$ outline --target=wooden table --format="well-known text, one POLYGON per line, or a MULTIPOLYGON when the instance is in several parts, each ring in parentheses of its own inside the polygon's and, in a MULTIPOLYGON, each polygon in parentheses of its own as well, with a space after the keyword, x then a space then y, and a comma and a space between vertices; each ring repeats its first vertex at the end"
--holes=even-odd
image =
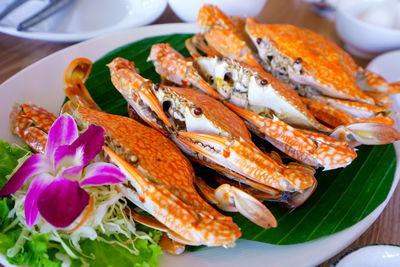
MULTIPOLYGON (((14 74, 38 60, 56 51, 71 45, 71 44, 54 43, 23 39, 1 34, 0 35, 0 83, 2 83, 14 74)), ((336 33, 333 24, 329 21, 320 17, 311 11, 307 5, 298 0, 269 0, 259 16, 258 20, 263 23, 288 23, 308 28, 329 37, 336 43, 342 46, 342 43, 336 33)), ((344 251, 367 244, 386 243, 400 244, 400 213, 397 208, 400 207, 400 187, 398 187, 384 211, 373 225, 351 245, 347 247, 344 251)), ((154 23, 181 22, 179 18, 174 15, 172 11, 168 8, 162 16, 154 23)), ((329 266, 337 255, 320 265, 321 267, 329 266)), ((359 64, 365 66, 368 61, 356 59, 359 64)))

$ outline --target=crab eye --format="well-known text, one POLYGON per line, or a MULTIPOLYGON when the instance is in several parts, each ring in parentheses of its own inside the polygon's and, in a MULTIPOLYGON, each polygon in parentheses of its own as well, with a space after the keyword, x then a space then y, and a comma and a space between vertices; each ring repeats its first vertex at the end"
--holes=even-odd
POLYGON ((164 101, 162 104, 162 105, 163 110, 166 114, 170 108, 172 104, 171 105, 171 101, 164 101))
POLYGON ((257 43, 259 46, 262 41, 262 39, 261 38, 257 38, 256 43, 257 41, 257 43))
POLYGON ((197 107, 194 109, 193 110, 194 115, 199 116, 203 113, 202 109, 199 107, 197 107))
POLYGON ((302 62, 302 58, 298 57, 295 61, 296 64, 301 64, 302 62))
POLYGON ((260 84, 263 86, 267 85, 268 83, 269 82, 265 79, 261 79, 263 80, 260 80, 260 84))
POLYGON ((224 77, 224 81, 228 82, 232 80, 232 73, 230 72, 226 72, 228 73, 225 73, 224 77))
POLYGON ((153 88, 154 88, 155 91, 158 91, 160 87, 160 84, 154 84, 153 88))

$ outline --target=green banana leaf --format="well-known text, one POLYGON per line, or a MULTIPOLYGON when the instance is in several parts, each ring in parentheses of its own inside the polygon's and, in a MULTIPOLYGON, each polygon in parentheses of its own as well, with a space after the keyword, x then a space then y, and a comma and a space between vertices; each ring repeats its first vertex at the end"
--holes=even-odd
MULTIPOLYGON (((361 220, 369 214, 380 204, 384 201, 390 190, 394 177, 396 165, 396 157, 393 145, 383 145, 381 146, 360 146, 357 152, 358 156, 351 165, 345 168, 325 172, 319 171, 316 175, 318 186, 314 193, 305 204, 293 211, 279 209, 272 203, 266 203, 278 221, 278 227, 266 230, 257 226, 239 214, 229 214, 239 226, 243 233, 242 238, 267 243, 284 245, 302 243, 335 233, 353 225, 361 220)), ((106 65, 116 57, 123 57, 135 62, 135 66, 142 76, 156 82, 160 82, 160 77, 155 71, 152 63, 146 61, 152 45, 156 43, 167 42, 185 56, 189 56, 183 42, 192 35, 185 34, 174 34, 149 38, 127 45, 110 52, 94 63, 91 74, 86 84, 93 98, 105 112, 123 115, 127 115, 127 103, 111 83, 109 71, 106 65)))

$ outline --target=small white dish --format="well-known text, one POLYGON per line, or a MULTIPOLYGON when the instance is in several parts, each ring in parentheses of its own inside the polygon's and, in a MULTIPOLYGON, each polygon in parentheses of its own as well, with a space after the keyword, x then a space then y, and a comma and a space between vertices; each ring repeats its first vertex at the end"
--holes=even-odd
MULTIPOLYGON (((356 56, 363 58, 369 59, 381 53, 400 48, 400 29, 394 29, 377 26, 363 21, 358 18, 364 11, 382 2, 384 0, 341 0, 337 6, 336 19, 336 29, 341 38, 344 40, 347 51, 356 56)), ((398 3, 397 11, 400 17, 400 3, 398 3)))
POLYGON ((392 267, 396 267, 400 266, 400 247, 395 245, 372 245, 359 248, 345 253, 336 260, 333 266, 338 267, 374 267, 379 266, 392 267))
POLYGON ((169 5, 175 14, 181 19, 186 22, 195 22, 197 18, 199 10, 203 4, 209 4, 216 5, 225 13, 231 16, 236 16, 243 17, 247 16, 252 17, 256 17, 260 13, 267 1, 268 0, 248 0, 246 1, 240 0, 182 0, 168 0, 169 5))
MULTIPOLYGON (((390 83, 396 82, 400 80, 400 71, 399 67, 400 57, 400 50, 397 50, 393 51, 382 54, 375 58, 368 64, 367 69, 373 72, 378 73, 381 75, 390 83)), ((399 95, 395 95, 396 98, 399 95)))
MULTIPOLYGON (((164 12, 168 0, 76 0, 59 12, 38 24, 30 28, 26 31, 17 31, 16 28, 18 24, 38 11, 50 1, 46 0, 29 0, 0 21, 0 32, 20 37, 47 41, 62 42, 76 42, 88 39, 112 32, 127 28, 141 26, 152 23, 164 12)), ((3 10, 12 0, 0 1, 0 10, 3 10)))

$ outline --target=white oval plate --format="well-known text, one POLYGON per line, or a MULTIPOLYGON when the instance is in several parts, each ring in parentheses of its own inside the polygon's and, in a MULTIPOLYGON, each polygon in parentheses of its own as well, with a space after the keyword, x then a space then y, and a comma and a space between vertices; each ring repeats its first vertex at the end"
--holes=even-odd
MULTIPOLYGON (((194 24, 162 24, 138 28, 111 34, 106 36, 80 43, 57 52, 29 66, 9 79, 0 86, 0 138, 10 142, 16 142, 21 143, 21 141, 10 133, 8 122, 8 116, 11 106, 14 102, 25 103, 34 103, 42 106, 52 112, 57 114, 64 99, 62 88, 64 87, 62 79, 64 71, 70 62, 76 57, 86 57, 93 61, 98 59, 108 52, 123 45, 149 37, 177 33, 193 33, 199 30, 194 24)), ((296 266, 307 266, 316 265, 330 258, 350 244, 364 232, 376 219, 383 210, 393 193, 399 179, 399 163, 398 161, 394 182, 386 200, 364 219, 348 229, 332 235, 312 241, 296 245, 280 246, 244 240, 239 240, 234 248, 229 249, 221 248, 205 248, 195 252, 185 253, 180 256, 173 256, 165 253, 160 260, 162 266, 189 266, 193 267, 216 266, 296 266)), ((399 156, 400 144, 395 144, 397 158, 399 156)), ((396 60, 392 58, 393 62, 400 62, 400 59, 396 60)), ((400 69, 398 75, 400 80, 400 69)))
MULTIPOLYGON (((26 31, 17 31, 16 28, 18 24, 38 11, 47 4, 50 0, 30 0, 11 13, 0 21, 0 32, 16 36, 25 38, 59 42, 75 42, 89 39, 95 37, 127 28, 141 26, 151 23, 161 16, 165 9, 167 4, 167 0, 76 0, 59 12, 38 24, 30 28, 26 31)), ((16 0, 2 0, 0 4, 0 11, 4 9, 9 3, 16 0)))

